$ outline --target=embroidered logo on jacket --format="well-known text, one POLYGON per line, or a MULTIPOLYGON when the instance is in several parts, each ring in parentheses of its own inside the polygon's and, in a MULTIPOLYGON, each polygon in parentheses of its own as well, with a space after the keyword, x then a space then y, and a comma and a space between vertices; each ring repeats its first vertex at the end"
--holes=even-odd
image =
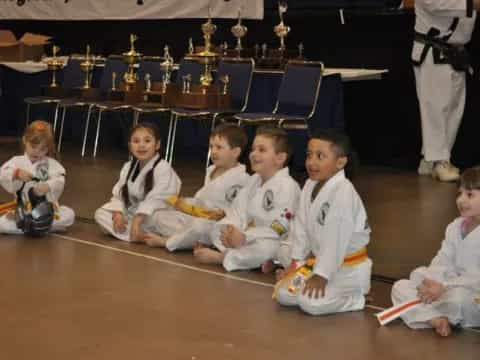
POLYGON ((274 195, 272 190, 267 190, 264 195, 263 202, 263 208, 265 211, 269 211, 273 209, 274 207, 274 195))
POLYGON ((325 224, 325 220, 328 212, 330 208, 330 206, 328 202, 324 202, 321 207, 318 215, 317 218, 318 223, 323 226, 325 224))
POLYGON ((225 195, 225 199, 228 203, 232 203, 233 201, 236 197, 241 188, 241 186, 237 184, 232 186, 226 191, 225 195))
POLYGON ((49 165, 48 161, 43 161, 38 164, 36 168, 36 177, 41 181, 45 181, 49 179, 49 165))

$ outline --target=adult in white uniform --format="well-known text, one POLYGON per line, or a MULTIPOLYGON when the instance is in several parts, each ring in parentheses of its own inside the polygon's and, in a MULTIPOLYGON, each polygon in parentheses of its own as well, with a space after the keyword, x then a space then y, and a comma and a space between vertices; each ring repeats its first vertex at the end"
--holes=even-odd
POLYGON ((423 158, 418 169, 419 174, 430 175, 442 181, 450 181, 457 180, 459 176, 458 169, 450 163, 451 152, 464 111, 466 94, 466 73, 469 69, 468 58, 463 46, 469 42, 474 28, 476 13, 475 9, 480 8, 480 0, 415 0, 415 12, 416 16, 415 29, 415 39, 412 54, 418 99, 420 108, 423 144, 422 151, 423 158), (454 51, 457 56, 451 56, 454 51))
POLYGON ((457 204, 461 216, 448 225, 445 236, 440 249, 428 267, 421 267, 414 270, 408 280, 401 280, 395 283, 392 289, 392 300, 395 305, 418 298, 422 299, 422 304, 405 313, 401 317, 410 328, 416 329, 433 327, 437 333, 443 336, 448 336, 451 332, 451 325, 456 325, 464 327, 476 327, 480 326, 480 212, 480 167, 466 170, 462 175, 459 194, 457 198, 457 204))
POLYGON ((153 216, 156 211, 167 208, 167 198, 180 192, 181 181, 168 162, 162 159, 158 153, 160 146, 160 136, 157 127, 150 123, 141 123, 132 129, 129 145, 133 158, 122 166, 119 179, 112 191, 113 196, 109 202, 105 204, 95 212, 95 220, 101 227, 105 231, 118 239, 125 241, 144 242, 145 234, 150 231, 157 231, 153 216), (151 188, 147 189, 147 183, 150 183, 151 188))
POLYGON ((291 291, 291 281, 287 280, 280 280, 276 297, 279 303, 286 306, 298 306, 307 314, 318 315, 364 309, 365 303, 365 294, 369 293, 372 262, 367 256, 366 247, 370 238, 370 231, 364 206, 352 183, 346 178, 344 169, 349 160, 350 146, 346 136, 333 130, 322 130, 316 132, 309 142, 306 163, 309 178, 303 188, 291 235, 292 247, 292 267, 283 275, 288 279, 287 274, 296 268, 296 264, 305 261, 313 256, 316 260, 312 270, 312 277, 298 287, 297 291, 291 291))
POLYGON ((286 215, 295 211, 298 204, 300 189, 297 183, 289 174, 288 168, 284 167, 288 157, 288 136, 282 129, 266 127, 258 129, 252 147, 250 158, 252 169, 255 173, 250 178, 235 200, 232 207, 227 209, 225 218, 216 223, 214 229, 210 234, 207 245, 214 245, 215 250, 203 246, 194 250, 195 257, 202 262, 222 264, 227 271, 242 270, 258 268, 266 262, 277 258, 282 239, 287 238, 291 220, 286 215))

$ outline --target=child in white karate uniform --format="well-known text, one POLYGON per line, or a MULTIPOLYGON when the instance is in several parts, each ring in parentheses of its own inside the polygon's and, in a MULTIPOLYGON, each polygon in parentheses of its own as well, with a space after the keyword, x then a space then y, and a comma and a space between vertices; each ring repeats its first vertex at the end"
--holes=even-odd
POLYGON ((395 283, 392 289, 392 300, 394 305, 417 298, 421 300, 421 304, 405 313, 401 317, 408 326, 413 329, 426 328, 432 328, 441 336, 451 335, 451 326, 472 327, 480 326, 480 190, 480 166, 466 170, 461 176, 458 193, 456 201, 460 216, 447 226, 445 237, 440 249, 428 267, 419 267, 412 272, 408 280, 401 280, 395 283))
MULTIPOLYGON (((47 200, 54 204, 55 212, 55 217, 50 231, 64 231, 73 224, 75 217, 74 211, 66 206, 59 206, 58 201, 64 190, 66 172, 64 168, 58 161, 53 158, 55 154, 55 145, 52 127, 49 123, 42 121, 34 121, 26 128, 25 133, 22 139, 22 143, 25 151, 24 155, 14 157, 5 163, 0 170, 0 182, 4 189, 8 192, 15 195, 20 188, 25 184, 22 192, 26 197, 28 192, 33 186, 34 195, 41 196, 45 195, 47 200)), ((17 227, 13 212, 10 212, 0 217, 0 233, 19 234, 24 232, 17 227)))
POLYGON ((216 223, 206 243, 199 243, 194 250, 194 257, 202 263, 222 264, 227 271, 252 269, 258 268, 268 261, 277 258, 281 242, 288 234, 290 223, 288 215, 296 210, 300 191, 298 184, 289 174, 289 168, 285 166, 289 157, 288 136, 283 130, 271 127, 264 127, 257 130, 249 158, 254 173, 235 200, 232 207, 227 209, 225 218, 216 223))
POLYGON ((145 237, 148 232, 156 230, 153 218, 155 212, 168 206, 166 202, 168 197, 179 194, 181 182, 177 175, 168 162, 162 159, 159 153, 161 136, 156 125, 145 122, 134 127, 131 132, 129 142, 129 148, 133 159, 123 165, 118 182, 114 186, 112 199, 95 212, 95 220, 104 231, 120 240, 134 242, 145 242, 145 237))
POLYGON ((280 275, 280 279, 276 286, 276 299, 280 304, 288 306, 298 306, 305 312, 312 315, 319 315, 349 311, 362 310, 365 305, 365 295, 369 292, 372 261, 367 257, 366 247, 370 238, 370 230, 365 209, 361 199, 349 179, 352 163, 351 156, 352 150, 347 136, 333 129, 317 130, 308 143, 306 166, 309 177, 302 190, 299 207, 296 214, 290 238, 292 248, 290 268, 280 275), (308 260, 309 265, 304 267, 300 266, 308 260))
POLYGON ((226 209, 230 206, 240 190, 249 178, 244 165, 238 162, 240 156, 245 149, 248 140, 244 129, 235 124, 221 124, 213 130, 210 136, 210 145, 211 157, 213 164, 207 169, 203 188, 198 191, 193 198, 184 198, 180 197, 172 199, 172 206, 155 214, 155 220, 156 228, 161 235, 154 233, 149 233, 146 238, 147 245, 164 247, 170 251, 182 249, 192 249, 194 244, 198 241, 205 241, 217 220, 224 217, 226 209), (195 209, 200 210, 195 213, 195 209))

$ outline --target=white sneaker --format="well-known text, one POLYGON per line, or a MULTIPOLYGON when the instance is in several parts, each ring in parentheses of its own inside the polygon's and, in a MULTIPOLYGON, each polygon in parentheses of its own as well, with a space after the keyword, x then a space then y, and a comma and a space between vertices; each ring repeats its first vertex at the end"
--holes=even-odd
POLYGON ((442 161, 436 162, 433 168, 432 175, 433 178, 445 182, 449 182, 458 180, 460 176, 457 168, 453 166, 450 162, 445 160, 446 161, 442 161))
POLYGON ((434 162, 432 161, 426 161, 423 157, 420 161, 419 167, 418 167, 417 171, 419 175, 431 175, 433 170, 434 164, 434 162))

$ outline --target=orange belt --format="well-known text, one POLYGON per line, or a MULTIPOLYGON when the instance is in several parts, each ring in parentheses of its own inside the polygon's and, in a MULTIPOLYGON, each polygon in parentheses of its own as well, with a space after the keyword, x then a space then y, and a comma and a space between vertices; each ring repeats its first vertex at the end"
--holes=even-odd
POLYGON ((364 247, 359 250, 346 256, 344 259, 343 266, 351 266, 359 264, 367 260, 368 258, 367 248, 365 247, 364 247))
POLYGON ((16 202, 15 200, 13 201, 2 204, 0 204, 0 215, 7 213, 12 210, 15 210, 16 206, 16 202))

